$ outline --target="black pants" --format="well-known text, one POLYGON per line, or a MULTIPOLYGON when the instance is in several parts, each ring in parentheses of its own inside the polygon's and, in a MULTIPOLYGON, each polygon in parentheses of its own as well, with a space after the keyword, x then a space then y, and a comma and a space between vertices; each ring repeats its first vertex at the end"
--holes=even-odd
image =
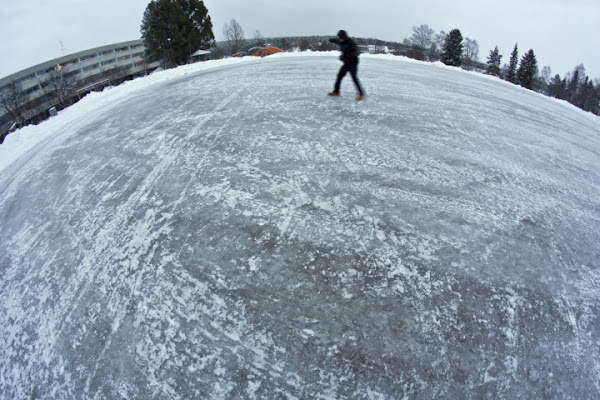
POLYGON ((363 91, 359 81, 357 75, 358 64, 350 64, 344 63, 339 72, 337 76, 337 79, 335 83, 334 90, 337 93, 339 93, 342 80, 347 73, 350 72, 351 76, 356 87, 360 94, 363 95, 363 91))

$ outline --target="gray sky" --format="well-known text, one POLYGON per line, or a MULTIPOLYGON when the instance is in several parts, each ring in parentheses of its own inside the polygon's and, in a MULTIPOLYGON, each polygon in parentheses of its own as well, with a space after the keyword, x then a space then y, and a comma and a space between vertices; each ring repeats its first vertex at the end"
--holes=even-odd
MULTIPOLYGON (((503 63, 507 63, 514 44, 518 41, 520 57, 531 48, 535 51, 540 69, 547 65, 562 76, 581 63, 585 65, 587 74, 593 78, 600 78, 600 0, 369 0, 308 0, 300 1, 278 0, 204 0, 214 25, 213 31, 218 41, 223 38, 222 32, 224 23, 234 18, 243 26, 247 38, 253 38, 257 29, 265 37, 311 35, 333 35, 340 29, 346 29, 351 36, 368 37, 400 42, 411 35, 413 26, 427 24, 437 32, 459 28, 464 36, 477 40, 480 46, 479 59, 485 62, 490 51, 498 44, 503 63)), ((0 52, 3 56, 0 62, 0 78, 47 60, 90 48, 139 38, 141 19, 149 0, 0 0, 0 52)))

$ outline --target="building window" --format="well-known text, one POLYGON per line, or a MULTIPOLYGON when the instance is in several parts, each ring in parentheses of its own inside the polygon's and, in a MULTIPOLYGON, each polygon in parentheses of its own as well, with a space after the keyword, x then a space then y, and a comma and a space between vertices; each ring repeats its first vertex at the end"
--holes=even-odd
POLYGON ((28 89, 25 91, 24 92, 25 95, 29 95, 34 92, 40 89, 40 85, 37 85, 33 87, 28 89))
POLYGON ((84 68, 82 70, 84 73, 87 72, 94 70, 99 68, 100 66, 99 64, 95 64, 84 68))
POLYGON ((97 57, 97 55, 95 52, 94 54, 90 54, 90 55, 83 56, 79 58, 80 62, 81 62, 97 57))
POLYGON ((116 59, 112 59, 110 60, 104 61, 99 64, 102 66, 104 66, 112 64, 118 61, 116 59))

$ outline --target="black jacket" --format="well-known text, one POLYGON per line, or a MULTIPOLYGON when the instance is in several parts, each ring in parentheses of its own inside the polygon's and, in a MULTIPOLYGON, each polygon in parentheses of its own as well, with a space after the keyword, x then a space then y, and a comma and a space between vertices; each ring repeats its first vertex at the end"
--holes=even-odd
POLYGON ((339 58, 346 64, 350 64, 355 65, 359 63, 358 56, 360 55, 361 51, 353 40, 349 38, 345 39, 342 43, 338 38, 332 38, 328 41, 339 45, 343 55, 339 58))

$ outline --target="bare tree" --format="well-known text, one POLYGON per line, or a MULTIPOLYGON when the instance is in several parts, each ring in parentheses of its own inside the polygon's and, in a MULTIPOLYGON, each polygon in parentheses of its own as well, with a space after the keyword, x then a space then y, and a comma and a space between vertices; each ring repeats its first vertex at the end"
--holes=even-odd
POLYGON ((9 84, 0 92, 0 106, 2 106, 15 122, 22 126, 25 124, 26 118, 27 106, 29 102, 29 96, 24 93, 20 84, 11 80, 9 84))
POLYGON ((46 81, 40 84, 45 94, 53 97, 60 108, 64 108, 72 103, 77 93, 76 88, 76 80, 74 74, 65 73, 63 69, 57 69, 49 73, 46 81))
POLYGON ((433 38, 433 42, 431 48, 432 57, 435 59, 440 59, 442 55, 442 53, 445 43, 447 37, 447 33, 445 31, 441 30, 439 33, 434 35, 433 38))
POLYGON ((337 50, 337 45, 332 43, 329 40, 325 39, 327 40, 323 40, 320 45, 315 48, 318 51, 332 51, 337 50))
POLYGON ((293 45, 288 38, 282 37, 283 38, 278 38, 274 39, 276 46, 285 51, 289 51, 291 50, 293 45))
POLYGON ((254 34, 254 38, 255 42, 259 45, 264 45, 265 41, 260 31, 259 30, 255 30, 254 34))
POLYGON ((470 70, 472 69, 474 65, 478 62, 479 52, 479 45, 477 40, 472 40, 469 38, 464 38, 464 49, 462 57, 462 64, 465 69, 470 70))
POLYGON ((534 77, 533 86, 534 90, 549 95, 549 86, 551 81, 551 77, 552 71, 550 66, 544 66, 539 74, 534 77))
POLYGON ((123 66, 116 66, 107 70, 102 74, 109 80, 109 85, 114 86, 118 85, 118 84, 122 83, 129 74, 130 68, 123 66))
POLYGON ((541 80, 543 82, 547 84, 549 83, 551 78, 552 72, 552 70, 550 66, 544 66, 541 70, 539 77, 541 80))
POLYGON ((241 26, 236 20, 232 18, 230 22, 224 24, 223 31, 224 36, 228 44, 229 49, 231 54, 236 54, 243 45, 245 39, 244 34, 243 28, 241 26))
POLYGON ((434 30, 427 25, 421 25, 417 27, 412 27, 413 33, 410 39, 411 44, 415 46, 419 47, 424 50, 429 50, 434 41, 434 30))

